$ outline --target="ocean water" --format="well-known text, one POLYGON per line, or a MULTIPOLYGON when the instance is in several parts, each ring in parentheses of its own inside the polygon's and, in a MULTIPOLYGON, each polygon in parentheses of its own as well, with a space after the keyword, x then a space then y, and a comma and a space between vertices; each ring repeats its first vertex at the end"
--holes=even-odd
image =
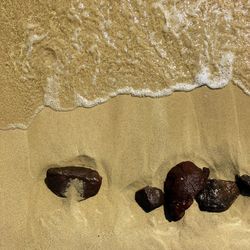
POLYGON ((118 1, 104 0, 95 2, 88 0, 55 2, 47 1, 31 4, 3 1, 2 6, 3 11, 0 20, 4 25, 1 33, 7 39, 1 38, 0 43, 2 49, 0 63, 0 84, 1 88, 0 99, 1 106, 0 113, 0 129, 27 128, 35 116, 46 106, 58 111, 64 111, 71 110, 77 107, 92 107, 105 102, 112 97, 122 94, 137 96, 161 97, 170 95, 176 91, 189 91, 202 86, 207 86, 212 89, 218 89, 230 84, 237 84, 246 94, 250 95, 249 74, 249 1, 219 1, 215 0, 207 1, 198 0, 194 1, 136 0, 122 0, 118 1), (22 11, 15 10, 13 4, 19 5, 22 11))

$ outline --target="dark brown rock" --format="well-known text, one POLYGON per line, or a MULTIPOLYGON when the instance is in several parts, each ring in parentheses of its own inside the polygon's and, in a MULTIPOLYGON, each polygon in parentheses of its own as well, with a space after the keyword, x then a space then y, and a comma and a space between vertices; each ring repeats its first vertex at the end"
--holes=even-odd
POLYGON ((135 199, 138 204, 145 212, 149 212, 163 205, 164 201, 164 196, 163 191, 155 187, 147 186, 139 190, 135 193, 135 199))
POLYGON ((239 195, 239 190, 235 182, 233 181, 218 180, 214 179, 209 179, 207 182, 206 187, 197 195, 196 200, 198 204, 201 211, 216 212, 222 212, 228 209, 239 195))
POLYGON ((209 169, 207 168, 199 169, 193 162, 185 161, 187 162, 182 162, 177 165, 171 169, 167 175, 164 185, 165 198, 164 209, 166 218, 170 221, 176 221, 180 219, 184 216, 186 210, 191 206, 196 195, 205 187, 206 181, 209 175, 209 169))
POLYGON ((240 191, 240 195, 241 194, 245 196, 250 196, 250 176, 248 175, 244 175, 240 176, 236 175, 236 183, 240 191))
POLYGON ((66 167, 61 167, 51 168, 47 170, 47 174, 45 180, 47 187, 55 194, 60 197, 67 197, 67 190, 71 184, 73 180, 78 180, 80 184, 80 188, 76 188, 79 194, 82 199, 86 199, 93 196, 97 194, 100 188, 102 182, 102 178, 97 171, 89 168, 83 167, 70 166, 66 167))

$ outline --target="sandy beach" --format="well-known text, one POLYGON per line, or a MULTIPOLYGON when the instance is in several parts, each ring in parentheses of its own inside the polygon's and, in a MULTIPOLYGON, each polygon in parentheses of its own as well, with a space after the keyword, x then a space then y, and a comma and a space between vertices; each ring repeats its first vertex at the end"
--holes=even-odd
POLYGON ((0 215, 0 250, 7 250, 148 250, 250 250, 250 198, 240 195, 230 208, 222 213, 201 212, 196 202, 187 210, 184 218, 176 222, 169 222, 164 215, 163 206, 146 214, 135 201, 135 192, 148 184, 163 189, 163 183, 169 170, 181 161, 192 161, 201 168, 206 167, 210 169, 210 178, 219 178, 233 181, 236 174, 250 174, 250 147, 249 2, 244 0, 235 1, 213 0, 208 1, 142 0, 80 0, 40 1, 0 0, 0 215), (96 164, 91 165, 102 177, 102 185, 98 194, 79 203, 73 197, 59 198, 45 184, 46 171, 53 166, 65 166, 81 163, 85 156, 90 157, 96 164))

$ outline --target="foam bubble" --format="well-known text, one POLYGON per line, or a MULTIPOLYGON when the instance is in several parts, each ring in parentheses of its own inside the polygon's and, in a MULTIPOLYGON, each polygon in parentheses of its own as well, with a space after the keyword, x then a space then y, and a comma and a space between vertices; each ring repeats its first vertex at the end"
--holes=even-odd
POLYGON ((61 109, 59 97, 59 93, 60 85, 58 81, 57 76, 52 76, 47 78, 47 85, 45 89, 43 90, 45 91, 44 98, 44 106, 48 106, 54 109, 59 110, 61 109))

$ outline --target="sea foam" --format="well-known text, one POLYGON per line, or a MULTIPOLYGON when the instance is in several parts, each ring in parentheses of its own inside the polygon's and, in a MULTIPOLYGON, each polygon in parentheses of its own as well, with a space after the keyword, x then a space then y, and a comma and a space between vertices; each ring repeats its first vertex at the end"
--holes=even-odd
MULTIPOLYGON (((121 7, 127 16, 128 27, 134 28, 127 31, 123 25, 116 27, 116 23, 120 20, 120 15, 110 17, 107 13, 96 8, 98 18, 98 22, 88 22, 90 19, 91 7, 77 0, 72 2, 71 6, 65 14, 71 25, 65 26, 69 39, 65 39, 65 35, 57 30, 51 35, 51 29, 59 25, 46 26, 39 23, 30 23, 31 19, 27 25, 27 35, 23 45, 21 56, 16 67, 22 66, 22 75, 21 79, 25 79, 27 86, 29 79, 37 78, 37 82, 41 83, 44 91, 43 101, 26 123, 13 123, 2 129, 26 129, 39 112, 47 106, 57 111, 69 111, 79 107, 91 108, 119 95, 129 95, 139 97, 150 97, 155 98, 167 96, 179 91, 186 92, 204 86, 214 89, 222 88, 231 83, 237 84, 248 96, 250 91, 242 81, 234 76, 241 75, 237 70, 237 61, 240 57, 242 62, 248 61, 233 48, 240 41, 247 40, 247 34, 232 30, 234 22, 239 23, 232 14, 231 7, 226 5, 218 7, 216 3, 212 6, 208 5, 203 1, 198 1, 188 4, 184 2, 179 5, 173 5, 163 0, 157 0, 149 7, 145 1, 137 0, 134 5, 125 1, 121 7), (115 71, 116 67, 110 68, 109 64, 123 65, 127 63, 136 67, 138 71, 128 68, 129 76, 138 73, 149 74, 138 88, 133 87, 138 83, 138 78, 114 77, 111 70, 115 71), (190 82, 176 82, 184 76, 193 74, 186 65, 194 68, 198 71, 190 82), (145 68, 155 64, 158 71, 141 71, 141 62, 138 58, 145 60, 145 68), (149 17, 154 17, 162 20, 156 28, 148 23, 149 17), (151 72, 160 75, 153 88, 147 81, 151 80, 151 72), (144 46, 136 47, 136 52, 127 47, 131 39, 144 46), (109 85, 113 91, 107 92, 99 91, 100 84, 109 85), (71 104, 65 107, 60 97, 66 98, 71 104), (85 89, 96 93, 95 98, 91 98, 85 89), (49 71, 42 80, 38 77, 41 73, 49 71), (119 84, 123 79, 127 80, 127 84, 119 84), (35 61, 37 54, 42 57, 35 61), (210 67, 215 66, 215 74, 210 67), (113 49, 115 57, 110 56, 113 49), (76 76, 75 83, 70 81, 76 76), (86 70, 91 64, 92 70, 86 70), (173 56, 175 48, 177 57, 173 56), (117 81, 117 85, 112 83, 113 80, 117 81), (93 27, 86 31, 85 27, 93 27), (111 72, 110 78, 105 78, 111 72), (176 44, 176 47, 172 48, 172 44, 176 44), (91 77, 83 79, 86 75, 91 77), (124 42, 119 44, 119 39, 124 42), (123 60, 119 59, 122 54, 123 60), (236 73, 233 76, 233 69, 236 73), (65 86, 69 93, 65 91, 65 86), (219 32, 222 28, 223 32, 219 32)), ((233 9, 244 19, 248 15, 245 6, 240 3, 233 9)), ((245 30, 244 24, 243 22, 240 29, 245 30)), ((61 19, 56 19, 52 22, 56 23, 61 19)), ((124 75, 128 71, 124 70, 124 75)))
MULTIPOLYGON (((229 52, 223 55, 219 64, 219 74, 215 76, 211 73, 208 66, 202 65, 200 72, 198 72, 192 84, 188 83, 178 83, 162 89, 155 91, 148 88, 144 88, 136 89, 132 87, 126 87, 118 89, 115 91, 111 92, 106 96, 97 98, 92 100, 80 95, 79 93, 75 92, 74 101, 74 106, 69 108, 65 108, 61 106, 59 98, 60 86, 56 77, 47 77, 47 87, 45 88, 44 99, 44 104, 37 108, 30 120, 26 124, 18 123, 10 124, 4 129, 27 129, 36 115, 42 111, 44 107, 49 107, 57 111, 69 111, 74 109, 78 107, 90 108, 95 106, 107 102, 111 98, 115 97, 119 95, 130 95, 136 97, 148 97, 157 98, 171 95, 175 92, 180 91, 186 92, 191 91, 197 88, 202 86, 206 86, 212 89, 217 89, 222 88, 229 84, 232 77, 232 74, 234 57, 233 53, 229 52)), ((250 92, 242 86, 239 85, 249 96, 250 92)))

